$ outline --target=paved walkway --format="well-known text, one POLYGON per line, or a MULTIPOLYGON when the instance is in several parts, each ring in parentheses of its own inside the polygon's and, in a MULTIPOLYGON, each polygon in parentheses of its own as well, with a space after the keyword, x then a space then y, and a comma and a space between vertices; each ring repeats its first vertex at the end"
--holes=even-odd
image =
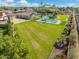
MULTIPOLYGON (((76 59, 79 59, 79 24, 77 24, 78 28, 77 27, 78 31, 76 43, 76 59)), ((77 19, 78 20, 79 22, 79 19, 77 19)))
POLYGON ((55 57, 63 52, 63 50, 61 50, 54 48, 51 53, 51 54, 48 59, 55 59, 55 57))
POLYGON ((79 19, 75 19, 75 11, 73 11, 73 17, 74 27, 76 35, 75 40, 76 38, 76 59, 79 59, 79 44, 78 39, 79 41, 78 35, 79 37, 78 33, 77 28, 78 30, 77 25, 79 27, 76 22, 76 20, 79 21, 77 20, 79 19))

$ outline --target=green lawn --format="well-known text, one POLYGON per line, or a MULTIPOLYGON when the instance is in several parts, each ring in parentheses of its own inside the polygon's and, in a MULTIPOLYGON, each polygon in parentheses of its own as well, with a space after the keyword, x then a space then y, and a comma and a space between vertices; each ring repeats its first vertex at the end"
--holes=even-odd
POLYGON ((70 15, 57 15, 57 20, 66 21, 68 20, 69 16, 70 15))
POLYGON ((53 17, 52 18, 48 18, 48 20, 55 20, 53 17))
POLYGON ((29 22, 25 22, 18 24, 15 25, 17 29, 17 33, 19 34, 20 38, 21 40, 22 38, 23 43, 25 43, 27 45, 29 52, 28 56, 27 54, 27 59, 47 59, 50 54, 51 51, 53 47, 53 45, 57 40, 57 39, 60 35, 62 31, 64 28, 65 22, 62 26, 61 24, 59 25, 54 25, 45 23, 41 23, 32 21, 27 21, 29 22))

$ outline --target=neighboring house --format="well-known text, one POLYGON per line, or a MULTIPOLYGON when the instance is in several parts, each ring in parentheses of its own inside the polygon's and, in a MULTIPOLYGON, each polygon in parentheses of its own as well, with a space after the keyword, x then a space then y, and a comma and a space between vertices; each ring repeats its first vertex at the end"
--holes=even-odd
POLYGON ((15 12, 15 16, 18 18, 25 19, 29 20, 27 19, 31 19, 37 15, 37 13, 32 10, 34 9, 30 8, 25 9, 27 10, 20 10, 15 12))
POLYGON ((69 9, 67 9, 63 12, 66 14, 72 14, 72 11, 69 9))
POLYGON ((0 25, 6 24, 9 19, 7 15, 3 12, 2 11, 2 15, 0 19, 0 25))

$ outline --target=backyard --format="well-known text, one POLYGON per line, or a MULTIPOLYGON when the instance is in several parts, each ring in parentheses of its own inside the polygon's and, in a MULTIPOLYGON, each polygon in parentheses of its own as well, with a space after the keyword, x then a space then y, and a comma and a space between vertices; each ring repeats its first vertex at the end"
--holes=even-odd
POLYGON ((78 6, 79 0, 0 0, 0 59, 79 59, 79 4, 78 6))
POLYGON ((27 47, 29 51, 29 54, 27 55, 27 59, 47 59, 48 58, 50 54, 54 44, 57 40, 57 39, 60 35, 62 31, 63 30, 68 18, 69 18, 68 15, 63 15, 65 16, 61 15, 57 18, 60 18, 57 20, 61 20, 63 22, 64 20, 64 23, 62 24, 57 24, 59 25, 53 24, 43 23, 32 21, 27 21, 22 23, 16 24, 15 25, 17 29, 17 33, 18 33, 20 38, 18 39, 22 39, 24 43, 25 42, 27 45, 27 47))

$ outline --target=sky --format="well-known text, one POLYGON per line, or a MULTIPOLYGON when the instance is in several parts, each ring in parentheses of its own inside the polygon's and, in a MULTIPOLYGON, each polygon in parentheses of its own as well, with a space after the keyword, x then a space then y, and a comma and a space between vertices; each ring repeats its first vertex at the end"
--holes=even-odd
POLYGON ((63 7, 69 6, 70 7, 79 7, 79 0, 0 0, 0 6, 28 6, 26 7, 35 6, 33 7, 37 6, 36 7, 40 6, 41 1, 43 4, 48 4, 52 5, 55 4, 56 6, 63 7))

